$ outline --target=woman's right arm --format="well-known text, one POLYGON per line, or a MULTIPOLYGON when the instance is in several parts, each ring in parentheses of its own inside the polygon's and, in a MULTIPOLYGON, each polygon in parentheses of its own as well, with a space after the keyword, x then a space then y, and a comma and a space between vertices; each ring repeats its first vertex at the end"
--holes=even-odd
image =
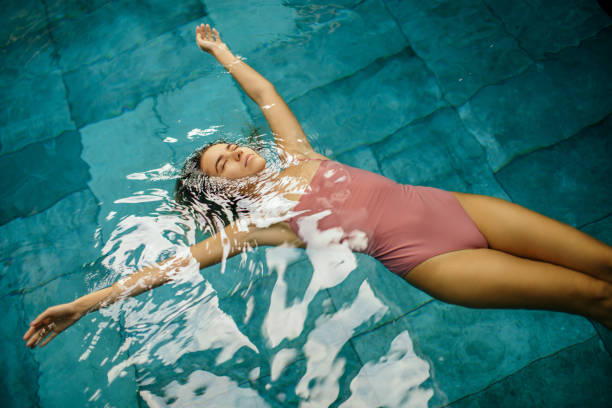
POLYGON ((314 151, 297 119, 286 103, 276 90, 272 83, 243 61, 235 56, 221 39, 216 29, 211 29, 209 25, 202 24, 196 27, 196 41, 200 49, 213 55, 221 65, 223 65, 248 95, 260 108, 273 133, 281 157, 286 154, 299 155, 314 158, 326 158, 314 151))
POLYGON ((27 347, 34 348, 39 345, 43 347, 60 333, 69 327, 88 313, 110 305, 122 299, 135 296, 171 281, 181 270, 189 265, 193 258, 198 262, 200 269, 219 263, 224 258, 229 258, 239 253, 245 248, 260 245, 277 245, 286 244, 294 246, 303 246, 300 240, 284 222, 265 228, 259 228, 252 226, 245 228, 240 228, 239 224, 235 223, 230 225, 220 232, 197 244, 190 247, 191 256, 175 256, 152 266, 146 267, 117 281, 113 285, 81 297, 71 302, 50 307, 38 316, 30 323, 30 327, 23 337, 27 347))

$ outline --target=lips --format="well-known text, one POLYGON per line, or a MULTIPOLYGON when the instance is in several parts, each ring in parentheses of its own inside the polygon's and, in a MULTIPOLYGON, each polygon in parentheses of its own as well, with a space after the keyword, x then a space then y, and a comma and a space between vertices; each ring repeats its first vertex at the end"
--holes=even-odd
POLYGON ((245 167, 246 167, 251 156, 252 155, 247 155, 245 159, 245 167))

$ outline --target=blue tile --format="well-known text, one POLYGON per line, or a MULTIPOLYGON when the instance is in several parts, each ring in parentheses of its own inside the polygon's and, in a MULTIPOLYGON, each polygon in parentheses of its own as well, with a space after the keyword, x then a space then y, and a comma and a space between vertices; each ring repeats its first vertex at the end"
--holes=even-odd
POLYGON ((569 314, 539 311, 507 310, 480 310, 461 307, 434 301, 406 316, 411 328, 411 336, 416 347, 423 356, 429 356, 437 385, 451 402, 465 395, 476 392, 516 371, 540 357, 549 355, 568 346, 584 341, 594 335, 593 327, 587 319, 569 314), (439 332, 439 327, 444 327, 443 336, 439 332))
POLYGON ((69 107, 65 98, 66 90, 62 81, 62 77, 60 71, 51 71, 46 76, 14 79, 1 94, 0 101, 3 105, 2 116, 0 120, 0 128, 3 134, 0 138, 2 154, 14 152, 29 144, 51 139, 65 132, 74 131, 75 127, 70 115, 69 107))
POLYGON ((349 340, 363 324, 376 316, 380 317, 384 306, 373 294, 370 288, 365 285, 360 291, 354 302, 330 313, 317 315, 315 325, 306 329, 304 337, 298 339, 299 344, 287 344, 282 348, 295 348, 297 352, 294 362, 286 365, 281 375, 273 378, 265 375, 255 383, 279 401, 278 395, 283 393, 282 399, 286 405, 296 404, 300 401, 309 402, 316 406, 328 406, 334 401, 341 402, 349 396, 349 384, 361 368, 361 364, 349 340))
POLYGON ((426 185, 456 191, 489 195, 506 198, 505 194, 495 179, 486 161, 484 149, 466 129, 455 111, 449 108, 443 108, 423 119, 411 123, 381 142, 371 146, 384 175, 400 183, 416 185, 426 185))
MULTIPOLYGON (((104 316, 97 312, 86 316, 52 340, 45 348, 35 350, 34 355, 39 367, 39 382, 38 398, 51 406, 65 406, 66 396, 70 394, 70 401, 76 406, 86 406, 99 399, 116 406, 136 406, 136 383, 133 369, 126 367, 124 376, 119 376, 109 383, 111 368, 119 363, 110 361, 121 345, 122 339, 118 322, 106 310, 104 316), (66 361, 82 361, 75 376, 75 370, 66 370, 66 361)), ((71 301, 78 297, 87 294, 89 288, 84 275, 80 273, 62 276, 39 288, 24 295, 24 303, 26 322, 30 322, 40 313, 50 306, 71 301)))
POLYGON ((484 88, 468 102, 459 108, 460 115, 467 127, 478 139, 487 151, 488 162, 496 172, 517 155, 550 145, 570 137, 585 127, 600 121, 612 112, 612 83, 608 80, 612 67, 612 58, 607 51, 612 48, 612 29, 606 29, 594 38, 584 41, 579 48, 570 47, 536 64, 521 75, 499 84, 484 88))
POLYGON ((50 29, 59 58, 59 64, 64 71, 74 70, 82 66, 91 64, 99 60, 109 60, 125 52, 142 46, 151 39, 161 35, 196 18, 202 18, 206 15, 203 4, 198 0, 190 0, 172 3, 161 1, 148 0, 144 2, 137 2, 122 0, 107 3, 92 10, 85 10, 78 13, 72 12, 70 18, 64 18, 51 24, 50 29))
POLYGON ((504 23, 506 29, 513 37, 517 38, 522 49, 528 52, 531 57, 538 59, 545 58, 548 54, 557 52, 569 46, 578 46, 581 41, 591 37, 604 28, 612 24, 612 20, 604 12, 595 1, 589 1, 573 0, 560 2, 553 0, 522 0, 509 2, 501 0, 484 0, 504 23))
POLYGON ((354 337, 351 341, 364 366, 358 379, 352 380, 356 383, 355 390, 351 385, 351 399, 363 406, 437 406, 440 401, 445 402, 445 397, 437 388, 429 357, 425 355, 412 343, 409 317, 404 317, 383 325, 373 330, 354 337), (360 382, 364 387, 357 387, 360 382))
POLYGON ((549 407, 609 407, 612 391, 612 358, 603 350, 597 338, 595 337, 562 350, 555 354, 537 360, 518 371, 498 382, 473 395, 469 395, 462 399, 449 405, 452 408, 500 407, 535 406, 544 408, 549 407))
POLYGON ((316 89, 291 102, 291 106, 313 143, 324 154, 335 155, 379 141, 416 119, 427 115, 446 104, 441 98, 441 94, 435 80, 422 63, 410 50, 407 49, 398 54, 378 60, 356 74, 316 89))
POLYGON ((250 64, 255 50, 267 48, 271 44, 286 41, 296 35, 296 11, 285 2, 261 0, 253 0, 246 2, 239 0, 226 0, 221 2, 215 1, 206 3, 208 18, 203 23, 209 23, 218 30, 223 40, 235 54, 245 57, 250 64), (260 23, 265 20, 265 24, 260 23), (240 27, 239 31, 235 27, 240 27))
POLYGON ((218 406, 263 408, 268 406, 261 396, 250 388, 241 386, 236 380, 230 377, 216 375, 200 368, 176 375, 177 379, 161 387, 153 386, 143 387, 138 394, 142 403, 137 406, 209 406, 214 407, 218 406))
POLYGON ((401 25, 402 30, 414 50, 437 77, 446 99, 455 106, 462 104, 481 87, 517 75, 533 62, 518 45, 515 39, 506 33, 501 21, 493 15, 482 1, 478 0, 411 2, 393 0, 387 2, 388 8, 401 25))
POLYGON ((0 102, 3 107, 0 117, 0 153, 14 152, 27 145, 57 136, 64 131, 73 130, 75 127, 71 119, 62 73, 58 70, 54 58, 54 49, 47 31, 42 31, 0 49, 0 81, 4 90, 0 95, 0 102))
POLYGON ((612 246, 612 216, 607 216, 607 217, 585 226, 582 230, 592 236, 612 246))
POLYGON ((542 149, 515 159, 497 173, 497 178, 514 201, 529 208, 574 226, 581 226, 607 216, 612 208, 612 180, 610 176, 612 172, 612 142, 610 138, 612 131, 612 114, 604 121, 594 126, 586 128, 575 136, 546 149, 542 149))
POLYGON ((11 293, 27 291, 67 273, 73 272, 87 262, 94 260, 97 256, 94 237, 98 207, 94 198, 88 190, 70 195, 42 213, 8 223, 0 227, 0 243, 2 276, 4 284, 0 290, 0 295, 11 293))
MULTIPOLYGON (((206 144, 221 139, 232 141, 249 135, 245 130, 252 122, 242 98, 242 91, 230 75, 224 73, 222 68, 218 66, 216 71, 205 75, 179 89, 163 93, 157 95, 153 109, 159 114, 159 120, 166 126, 160 134, 175 154, 176 160, 175 167, 181 168, 186 157, 196 149, 206 144), (199 128, 201 132, 191 132, 199 128)), ((202 54, 202 63, 214 63, 213 58, 202 54)))
POLYGON ((3 351, 3 357, 0 363, 0 369, 7 373, 0 382, 0 387, 3 391, 0 397, 0 405, 7 408, 28 407, 35 406, 39 403, 37 394, 38 388, 38 368, 34 356, 21 340, 27 329, 30 321, 24 323, 22 295, 9 295, 0 297, 0 323, 4 335, 0 337, 0 345, 3 351))
POLYGON ((86 1, 78 0, 45 0, 44 2, 49 21, 53 22, 64 19, 78 19, 83 15, 92 13, 96 10, 108 4, 110 0, 90 0, 86 1))
POLYGON ((119 115, 124 111, 133 109, 145 98, 182 87, 186 84, 217 68, 211 60, 205 57, 195 44, 194 35, 195 21, 158 36, 139 47, 116 56, 109 60, 101 60, 88 66, 83 66, 65 73, 64 78, 68 92, 72 115, 77 127, 119 115), (82 103, 85 99, 88 103, 82 103))
MULTIPOLYGON (((259 46, 251 51, 250 45, 254 39, 249 37, 235 38, 240 34, 228 39, 228 45, 237 52, 247 58, 247 62, 260 72, 274 84, 281 95, 289 101, 303 94, 309 90, 326 84, 354 73, 381 57, 395 54, 402 50, 407 44, 395 22, 387 12, 383 3, 379 0, 367 0, 359 3, 355 8, 344 8, 333 5, 309 8, 298 13, 295 22, 295 28, 289 25, 281 30, 278 39, 259 46), (329 15, 319 24, 317 19, 320 14, 329 15), (321 52, 321 50, 335 50, 332 52, 321 52)), ((285 15, 282 20, 284 25, 289 18, 285 15)), ((211 6, 210 11, 213 20, 215 13, 211 6)))
POLYGON ((0 15, 0 44, 4 47, 16 42, 27 41, 30 37, 40 35, 40 31, 45 29, 47 25, 45 10, 45 4, 40 0, 12 0, 3 3, 3 11, 0 15))
POLYGON ((80 136, 78 132, 70 131, 50 140, 32 144, 19 151, 3 155, 0 161, 0 171, 3 176, 0 182, 0 187, 3 192, 3 200, 0 205, 0 226, 18 217, 24 217, 39 213, 50 207, 71 193, 85 189, 89 176, 88 167, 80 158, 81 151, 80 136))
MULTIPOLYGON (((397 318, 427 302, 432 299, 429 295, 413 287, 404 280, 386 269, 380 262, 366 255, 356 253, 358 267, 340 284, 328 290, 336 308, 341 308, 352 303, 357 295, 359 289, 365 281, 370 286, 376 298, 381 300, 387 309, 376 325, 383 324, 397 318)), ((358 333, 372 329, 373 325, 365 325, 358 333)))
POLYGON ((335 159, 343 163, 348 165, 380 174, 381 172, 375 156, 371 148, 367 146, 361 146, 347 152, 339 154, 335 159))
POLYGON ((173 152, 158 134, 165 129, 153 109, 153 100, 149 98, 141 103, 135 110, 127 112, 116 118, 101 121, 81 129, 83 147, 82 158, 89 165, 91 178, 87 185, 101 203, 99 222, 103 227, 103 237, 107 239, 124 216, 148 216, 166 199, 167 191, 172 191, 174 183, 171 170, 163 170, 173 159, 173 152), (159 196, 151 197, 151 201, 140 202, 128 198, 143 194, 142 192, 159 196))

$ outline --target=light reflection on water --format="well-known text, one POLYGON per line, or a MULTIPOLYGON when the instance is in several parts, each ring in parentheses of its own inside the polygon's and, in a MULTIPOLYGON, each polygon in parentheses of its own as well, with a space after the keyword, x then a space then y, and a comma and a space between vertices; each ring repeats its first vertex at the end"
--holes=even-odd
MULTIPOLYGON (((216 406, 274 406, 291 400, 304 407, 322 407, 340 400, 343 407, 368 406, 426 406, 434 391, 421 386, 430 377, 429 364, 415 354, 409 334, 405 331, 389 341, 376 360, 359 362, 346 349, 352 350, 351 339, 380 322, 389 308, 375 294, 367 280, 362 282, 353 301, 342 305, 332 305, 326 290, 341 285, 358 265, 351 248, 366 247, 365 236, 353 235, 351 239, 342 241, 342 230, 318 231, 316 222, 327 214, 319 213, 300 219, 299 229, 308 239, 306 250, 285 247, 250 249, 231 262, 231 269, 213 267, 200 271, 194 258, 176 273, 172 282, 138 297, 125 300, 100 311, 103 317, 85 340, 88 345, 80 360, 89 360, 104 331, 121 326, 125 335, 118 349, 98 364, 105 373, 109 384, 135 370, 141 398, 151 407, 216 406), (292 288, 287 275, 305 253, 313 273, 305 289, 292 288), (304 294, 290 300, 289 293, 296 291, 304 294)), ((176 206, 166 190, 145 188, 129 197, 118 198, 105 220, 114 226, 103 248, 100 262, 111 274, 103 280, 111 283, 139 269, 172 256, 190 258, 188 247, 211 232, 210 225, 176 206), (129 215, 131 207, 156 205, 150 215, 129 215)), ((250 222, 262 223, 271 217, 275 223, 293 204, 267 190, 264 198, 248 202, 250 222)), ((170 165, 127 175, 131 180, 174 179, 178 171, 170 165)), ((99 398, 100 390, 89 390, 92 400, 99 398)), ((297 183, 288 190, 297 191, 301 188, 297 183)), ((279 168, 278 160, 271 167, 279 168)))

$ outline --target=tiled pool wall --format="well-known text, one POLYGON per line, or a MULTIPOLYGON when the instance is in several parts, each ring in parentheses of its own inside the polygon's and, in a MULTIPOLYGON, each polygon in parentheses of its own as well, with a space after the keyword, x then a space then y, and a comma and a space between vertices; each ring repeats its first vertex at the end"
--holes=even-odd
MULTIPOLYGON (((31 352, 19 341, 29 321, 46 306, 84 295, 83 265, 99 257, 99 246, 111 233, 102 228, 116 198, 129 195, 139 187, 138 180, 126 180, 125 175, 158 168, 169 162, 178 165, 195 146, 186 136, 191 129, 223 124, 226 132, 238 132, 248 123, 263 124, 262 115, 220 68, 192 44, 195 24, 203 21, 215 24, 230 47, 270 79, 289 103, 318 150, 346 163, 376 171, 404 183, 421 184, 506 198, 577 227, 610 244, 612 230, 612 20, 592 1, 517 0, 397 1, 258 1, 81 1, 25 0, 5 6, 0 18, 2 109, 0 120, 0 245, 2 264, 0 294, 3 359, 2 406, 59 406, 69 392, 73 406, 96 404, 78 390, 105 388, 106 371, 83 362, 77 373, 64 368, 79 358, 88 328, 78 324, 42 351, 31 352), (59 300, 58 288, 74 297, 59 300)), ((431 406, 583 406, 606 406, 612 398, 612 368, 610 332, 580 317, 542 311, 475 310, 444 304, 407 285, 365 256, 359 256, 360 268, 340 287, 326 291, 336 308, 351 302, 364 278, 390 308, 381 322, 354 335, 345 351, 357 366, 378 357, 396 335, 408 329, 419 353, 430 361, 434 381, 439 390, 431 406)), ((145 406, 138 393, 137 373, 133 370, 104 393, 104 400, 117 406, 145 406)), ((119 328, 92 352, 113 354, 124 336, 119 328)), ((173 183, 163 179, 148 186, 170 191, 173 183)))

